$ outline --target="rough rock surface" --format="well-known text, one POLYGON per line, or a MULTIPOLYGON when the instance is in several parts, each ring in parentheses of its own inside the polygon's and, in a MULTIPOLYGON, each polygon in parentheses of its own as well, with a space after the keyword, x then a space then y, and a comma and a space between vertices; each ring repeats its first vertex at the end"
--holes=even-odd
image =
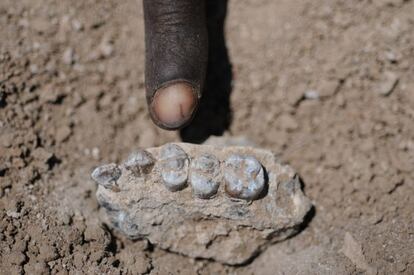
MULTIPOLYGON (((299 178, 291 167, 283 164, 269 151, 247 147, 224 147, 179 143, 163 145, 164 147, 151 148, 147 150, 156 160, 153 168, 145 173, 135 173, 130 169, 131 162, 127 161, 117 167, 112 164, 99 167, 94 171, 93 176, 98 183, 97 198, 110 225, 133 239, 144 237, 161 248, 196 258, 212 259, 230 265, 243 264, 269 245, 297 233, 311 207, 310 201, 302 192, 299 178), (190 184, 186 188, 172 191, 163 181, 163 175, 166 165, 162 153, 166 146, 178 146, 184 150, 190 162, 203 155, 215 156, 219 160, 220 166, 214 177, 220 183, 217 193, 209 199, 201 199, 194 192, 190 176, 190 184), (263 171, 256 173, 257 177, 264 174, 266 188, 253 200, 238 199, 230 196, 224 186, 225 176, 229 172, 225 162, 230 156, 246 156, 257 159, 262 166, 263 171), (122 169, 122 176, 115 175, 111 186, 107 178, 111 173, 110 169, 122 169), (103 181, 99 181, 99 172, 102 172, 103 181)), ((183 161, 183 169, 189 169, 189 175, 195 172, 183 161)), ((246 165, 239 168, 241 175, 250 168, 246 165)), ((184 157, 180 152, 179 161, 184 157)), ((230 172, 234 174, 234 166, 230 172)), ((137 161, 138 167, 142 163, 137 161)), ((179 173, 181 179, 183 173, 179 173)))

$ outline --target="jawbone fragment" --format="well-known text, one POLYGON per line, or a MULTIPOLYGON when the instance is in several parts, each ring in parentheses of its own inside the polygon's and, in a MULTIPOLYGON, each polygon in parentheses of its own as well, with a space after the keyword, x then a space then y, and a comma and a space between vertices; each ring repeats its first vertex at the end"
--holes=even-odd
POLYGON ((108 224, 133 239, 146 238, 152 243, 164 249, 186 255, 190 257, 211 259, 230 265, 243 264, 271 244, 296 234, 312 206, 309 199, 303 194, 299 178, 291 167, 283 164, 269 151, 248 147, 226 147, 180 143, 171 143, 160 147, 136 151, 121 165, 111 164, 98 167, 92 174, 92 178, 98 183, 97 198, 102 207, 102 211, 108 224))

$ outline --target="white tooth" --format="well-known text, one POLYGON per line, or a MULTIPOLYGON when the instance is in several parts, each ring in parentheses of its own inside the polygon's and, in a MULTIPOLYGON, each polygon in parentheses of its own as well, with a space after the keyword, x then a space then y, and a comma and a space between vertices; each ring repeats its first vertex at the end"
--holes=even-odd
POLYGON ((265 186, 265 179, 263 167, 257 159, 251 156, 232 155, 226 160, 224 169, 225 189, 228 194, 233 197, 246 200, 252 200, 256 199, 260 195, 263 190, 265 186))
POLYGON ((194 195, 199 198, 206 199, 210 198, 216 194, 219 187, 219 179, 217 179, 220 171, 220 164, 217 158, 210 154, 204 154, 192 160, 190 168, 190 181, 193 191, 194 195))
POLYGON ((160 171, 162 180, 165 186, 172 192, 180 190, 186 187, 187 183, 188 173, 189 160, 187 155, 183 149, 177 145, 173 144, 167 144, 161 148, 159 163, 160 165, 160 171))
POLYGON ((116 181, 120 178, 122 173, 120 168, 114 163, 104 165, 96 168, 92 173, 91 176, 94 181, 100 185, 101 185, 106 188, 111 188, 115 186, 116 185, 116 181))
POLYGON ((155 162, 153 157, 150 153, 145 150, 137 150, 129 155, 128 159, 124 162, 124 166, 127 170, 131 171, 134 175, 140 177, 151 172, 155 162))

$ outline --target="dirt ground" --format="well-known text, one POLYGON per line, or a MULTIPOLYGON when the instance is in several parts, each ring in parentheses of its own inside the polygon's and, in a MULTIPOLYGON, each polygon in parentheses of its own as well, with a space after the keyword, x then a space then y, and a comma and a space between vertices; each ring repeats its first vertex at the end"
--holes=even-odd
POLYGON ((204 109, 191 127, 179 133, 160 130, 153 125, 147 113, 144 92, 144 41, 142 3, 138 0, 89 0, 79 1, 37 0, 1 0, 0 5, 0 267, 2 274, 325 274, 414 274, 414 0, 229 0, 225 31, 230 67, 211 67, 208 88, 204 109), (274 245, 246 266, 223 266, 212 261, 196 260, 160 250, 144 240, 133 242, 116 235, 99 221, 95 196, 96 187, 90 178, 90 171, 99 164, 122 160, 133 148, 157 146, 170 141, 201 141, 212 134, 248 137, 262 147, 271 149, 298 171, 304 182, 304 189, 315 205, 314 215, 298 236, 274 245))

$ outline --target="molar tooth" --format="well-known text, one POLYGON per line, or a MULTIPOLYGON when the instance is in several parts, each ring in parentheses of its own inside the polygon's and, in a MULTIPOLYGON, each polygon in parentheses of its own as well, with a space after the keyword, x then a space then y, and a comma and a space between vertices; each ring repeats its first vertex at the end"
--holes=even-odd
POLYGON ((189 160, 187 155, 183 149, 177 145, 173 144, 167 144, 161 148, 159 161, 161 177, 164 184, 170 191, 174 192, 182 189, 186 187, 187 185, 188 172, 189 160))
POLYGON ((265 180, 264 171, 262 166, 258 160, 252 156, 232 155, 225 161, 224 173, 225 185, 225 189, 228 194, 232 197, 247 200, 254 200, 260 195, 263 190, 265 186, 265 180))
POLYGON ((137 150, 129 155, 128 159, 124 162, 124 168, 132 172, 135 176, 140 177, 146 174, 150 173, 154 165, 155 161, 153 157, 150 153, 145 150, 137 150))
POLYGON ((110 163, 112 164, 103 165, 98 167, 92 172, 91 176, 94 181, 100 185, 101 185, 106 188, 112 189, 116 184, 116 181, 120 178, 122 174, 121 169, 114 163, 110 163))
POLYGON ((124 211, 120 210, 115 213, 112 217, 115 226, 119 229, 125 234, 131 238, 136 238, 139 234, 139 229, 138 224, 134 223, 134 219, 132 215, 132 218, 128 211, 124 211))
POLYGON ((214 155, 208 154, 204 154, 192 160, 190 168, 190 182, 192 186, 193 192, 195 196, 202 199, 206 199, 210 198, 216 194, 219 187, 219 181, 217 178, 219 174, 220 170, 220 164, 218 159, 214 155))

